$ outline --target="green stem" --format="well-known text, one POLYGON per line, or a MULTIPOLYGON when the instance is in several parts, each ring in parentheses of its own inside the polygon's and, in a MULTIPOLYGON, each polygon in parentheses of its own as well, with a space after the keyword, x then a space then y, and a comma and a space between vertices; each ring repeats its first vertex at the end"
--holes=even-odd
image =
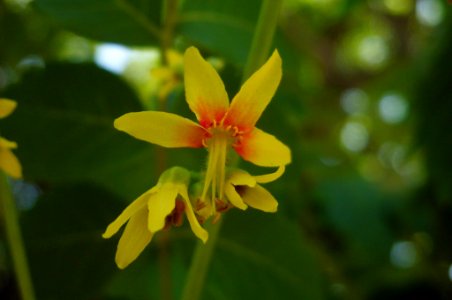
POLYGON ((21 295, 23 300, 34 300, 35 298, 30 274, 27 262, 24 245, 20 230, 19 222, 14 200, 11 193, 7 178, 4 173, 0 171, 0 203, 3 214, 4 224, 7 241, 10 249, 10 254, 12 258, 17 282, 20 290, 21 295))
POLYGON ((172 42, 173 40, 174 30, 178 16, 178 12, 179 0, 167 0, 163 3, 165 4, 164 8, 164 13, 165 17, 164 20, 164 26, 162 30, 161 41, 160 46, 161 44, 162 59, 164 64, 168 66, 167 50, 171 48, 172 42))
MULTIPOLYGON (((264 0, 260 12, 250 51, 244 71, 243 76, 243 82, 257 69, 264 63, 270 50, 274 35, 280 10, 282 6, 282 0, 264 0)), ((211 224, 207 229, 209 233, 209 239, 205 245, 199 242, 196 247, 188 274, 184 289, 182 295, 182 300, 197 300, 201 297, 204 287, 206 277, 212 256, 218 237, 224 216, 215 224, 211 224)))
MULTIPOLYGON (((171 268, 169 250, 169 245, 170 231, 163 231, 160 238, 158 259, 160 280, 160 300, 169 300, 173 299, 171 273, 171 268)), ((162 62, 167 67, 170 65, 167 57, 167 53, 171 46, 174 28, 177 17, 178 11, 179 0, 166 0, 164 3, 164 24, 160 41, 162 62)), ((159 147, 155 148, 156 162, 156 168, 157 174, 161 174, 167 167, 167 153, 165 148, 159 147)), ((158 105, 159 111, 166 111, 167 105, 167 99, 162 99, 158 98, 158 105)))
POLYGON ((260 14, 254 35, 246 65, 245 66, 243 74, 243 79, 245 80, 265 62, 272 45, 274 34, 276 30, 280 9, 281 11, 283 0, 264 0, 260 10, 260 14))
POLYGON ((181 300, 196 300, 200 298, 204 286, 205 280, 211 259, 218 237, 222 222, 223 218, 220 218, 218 222, 214 224, 208 224, 207 230, 209 233, 209 238, 205 244, 198 242, 196 246, 189 271, 187 276, 187 280, 184 288, 181 300))

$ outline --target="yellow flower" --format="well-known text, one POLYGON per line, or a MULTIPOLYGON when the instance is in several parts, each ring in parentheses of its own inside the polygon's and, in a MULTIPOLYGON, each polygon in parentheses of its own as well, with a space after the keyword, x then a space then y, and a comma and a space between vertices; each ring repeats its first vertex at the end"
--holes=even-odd
POLYGON ((267 183, 275 180, 281 176, 284 171, 284 166, 275 173, 266 175, 254 176, 251 175, 245 171, 239 169, 231 171, 226 181, 225 188, 225 194, 230 203, 236 207, 245 210, 248 206, 267 212, 276 212, 277 210, 278 203, 274 197, 264 188, 257 183, 267 183))
MULTIPOLYGON (((22 178, 22 169, 19 161, 11 150, 17 148, 17 144, 4 138, 0 137, 0 168, 8 175, 14 178, 22 178)), ((17 102, 7 99, 0 99, 0 118, 4 118, 8 116, 13 112, 17 105, 17 102)))
POLYGON ((224 85, 215 69, 206 61, 202 58, 197 48, 191 47, 186 50, 184 57, 184 76, 186 97, 187 103, 198 119, 199 124, 188 119, 171 113, 151 111, 128 113, 116 119, 114 124, 117 129, 125 132, 137 138, 166 147, 190 147, 195 148, 206 147, 209 155, 204 187, 200 201, 205 201, 210 190, 210 199, 211 215, 215 214, 215 201, 224 199, 224 189, 227 151, 232 147, 242 158, 259 166, 270 167, 279 167, 284 166, 291 162, 291 154, 289 148, 273 136, 255 127, 255 125, 276 91, 282 75, 281 64, 281 58, 276 50, 266 63, 247 80, 230 104, 224 85))
POLYGON ((205 243, 209 235, 199 224, 195 215, 188 195, 187 188, 190 179, 190 175, 188 171, 180 167, 173 167, 162 173, 156 186, 147 191, 130 204, 107 228, 103 236, 105 238, 110 238, 127 222, 126 226, 118 244, 115 260, 118 267, 123 269, 136 259, 143 250, 150 242, 154 234, 158 231, 173 225, 177 226, 181 224, 183 213, 186 214, 192 230, 197 237, 205 243))
MULTIPOLYGON (((285 167, 281 167, 274 173, 265 175, 253 176, 241 169, 235 169, 227 171, 227 177, 225 183, 225 195, 228 201, 217 201, 216 204, 218 213, 227 210, 234 206, 245 211, 250 205, 250 207, 261 210, 265 212, 276 212, 277 210, 278 203, 274 197, 258 183, 266 183, 271 182, 279 178, 284 172, 285 167)), ((204 205, 198 212, 201 217, 204 218, 208 217, 210 207, 204 205)))
POLYGON ((168 96, 180 83, 182 79, 182 73, 183 59, 182 55, 178 52, 171 49, 166 51, 167 66, 157 67, 151 70, 152 76, 160 80, 161 85, 159 89, 158 96, 160 100, 165 100, 168 96))

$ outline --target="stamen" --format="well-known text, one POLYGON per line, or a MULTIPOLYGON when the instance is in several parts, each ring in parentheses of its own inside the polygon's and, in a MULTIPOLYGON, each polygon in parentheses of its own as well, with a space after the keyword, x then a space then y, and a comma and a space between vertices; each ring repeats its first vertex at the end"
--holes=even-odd
POLYGON ((236 135, 240 132, 236 126, 228 126, 224 127, 220 122, 220 127, 215 127, 219 125, 216 120, 213 120, 213 126, 209 130, 210 136, 203 141, 203 145, 208 149, 208 159, 207 168, 204 181, 204 185, 200 201, 203 202, 210 201, 209 206, 210 214, 212 215, 216 214, 218 210, 222 210, 223 208, 217 208, 217 202, 224 199, 226 163, 228 148, 234 143, 240 143, 241 137, 236 135), (210 196, 210 200, 205 198, 210 196))
POLYGON ((227 140, 228 139, 224 138, 220 140, 221 144, 220 143, 219 164, 219 193, 219 201, 223 200, 224 191, 225 171, 226 160, 227 146, 227 140))

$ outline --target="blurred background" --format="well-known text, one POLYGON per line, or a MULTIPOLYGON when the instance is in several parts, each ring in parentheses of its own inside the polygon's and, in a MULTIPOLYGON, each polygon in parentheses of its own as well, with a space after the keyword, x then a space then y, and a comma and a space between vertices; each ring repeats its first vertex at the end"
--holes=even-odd
MULTIPOLYGON (((452 299, 452 29, 451 6, 446 0, 285 0, 274 42, 283 59, 283 79, 278 91, 257 125, 290 146, 294 160, 281 179, 266 186, 280 202, 277 214, 234 210, 227 212, 202 299, 452 299)), ((154 185, 163 168, 179 165, 198 171, 204 166, 204 149, 164 149, 134 139, 113 129, 113 120, 124 113, 150 109, 171 111, 193 119, 184 98, 182 52, 190 45, 197 46, 219 72, 231 97, 237 92, 262 1, 208 0, 0 0, 0 97, 17 100, 18 109, 0 124, 2 135, 19 143, 16 152, 23 166, 24 180, 10 180, 18 208, 37 299, 164 299, 179 299, 195 242, 188 225, 158 235, 140 257, 124 271, 117 270, 113 260, 118 237, 103 241, 101 233, 129 202, 154 185)), ((2 232, 0 239, 0 299, 19 299, 8 245, 2 232)), ((268 171, 244 166, 256 174, 268 171)))

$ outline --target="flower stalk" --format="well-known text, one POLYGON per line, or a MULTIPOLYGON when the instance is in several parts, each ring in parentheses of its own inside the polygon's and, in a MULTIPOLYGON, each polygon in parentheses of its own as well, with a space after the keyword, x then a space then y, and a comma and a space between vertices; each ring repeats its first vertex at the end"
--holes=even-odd
POLYGON ((26 256, 25 249, 22 237, 17 213, 13 197, 12 197, 11 192, 7 178, 4 173, 0 171, 0 202, 6 236, 12 259, 16 278, 22 299, 25 300, 35 300, 34 292, 29 269, 26 256))
POLYGON ((191 266, 187 275, 187 280, 181 298, 183 300, 195 300, 200 299, 203 290, 206 277, 214 249, 216 244, 223 220, 221 217, 215 224, 210 223, 206 225, 206 229, 209 233, 209 238, 205 244, 198 241, 193 255, 191 266))
MULTIPOLYGON (((282 6, 282 0, 265 0, 262 5, 259 16, 246 66, 245 65, 242 81, 245 81, 258 67, 264 63, 267 56, 270 51, 274 34, 276 30, 277 22, 280 10, 282 6)), ((201 297, 205 282, 206 277, 221 227, 224 217, 224 215, 216 224, 208 224, 206 228, 209 234, 209 238, 206 245, 198 241, 193 256, 182 295, 182 300, 197 300, 201 297)))

